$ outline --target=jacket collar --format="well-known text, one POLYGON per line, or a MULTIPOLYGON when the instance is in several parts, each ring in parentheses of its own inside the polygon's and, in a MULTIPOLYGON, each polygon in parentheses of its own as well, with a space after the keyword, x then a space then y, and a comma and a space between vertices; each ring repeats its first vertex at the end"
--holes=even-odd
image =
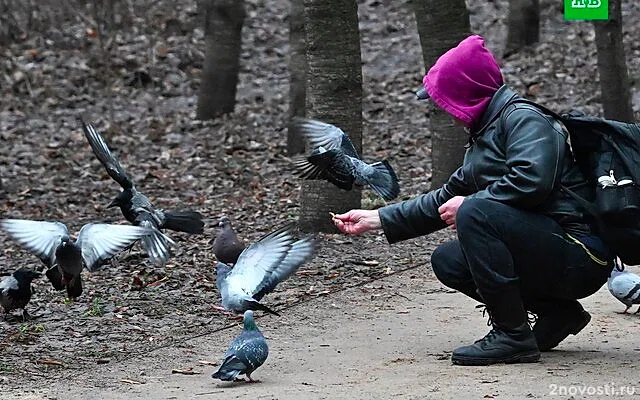
POLYGON ((472 129, 471 134, 471 138, 476 138, 481 135, 488 126, 495 121, 506 106, 514 99, 520 97, 517 93, 506 85, 502 85, 493 96, 478 124, 479 129, 472 129))

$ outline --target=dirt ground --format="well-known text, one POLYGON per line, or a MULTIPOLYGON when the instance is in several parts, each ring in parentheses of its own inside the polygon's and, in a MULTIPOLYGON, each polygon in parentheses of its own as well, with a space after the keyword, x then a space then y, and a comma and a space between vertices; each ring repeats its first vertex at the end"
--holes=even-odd
POLYGON ((640 315, 617 315, 623 305, 613 301, 605 288, 583 302, 592 315, 592 322, 578 336, 571 336, 554 351, 543 354, 540 363, 478 367, 453 366, 450 361, 450 351, 457 346, 467 344, 486 333, 485 320, 473 301, 460 294, 448 290, 438 283, 428 267, 424 265, 361 286, 311 300, 291 308, 281 317, 264 316, 256 321, 269 341, 270 354, 266 363, 252 375, 261 383, 223 383, 209 377, 216 367, 206 364, 218 361, 227 344, 241 327, 234 324, 220 332, 186 341, 124 362, 93 367, 47 386, 3 393, 3 399, 208 399, 387 399, 506 399, 551 398, 572 399, 597 398, 578 394, 600 389, 604 393, 616 393, 615 398, 632 398, 628 393, 640 393, 638 331, 640 315), (193 371, 194 375, 173 374, 172 369, 193 371))
MULTIPOLYGON (((451 349, 481 337, 488 329, 474 303, 443 288, 432 275, 428 259, 435 246, 453 236, 450 230, 389 246, 381 235, 322 235, 322 251, 263 301, 284 313, 281 318, 265 317, 257 321, 270 341, 271 357, 255 374, 262 384, 221 386, 209 377, 219 359, 238 327, 212 309, 220 300, 215 287, 214 260, 210 247, 218 217, 229 215, 243 240, 249 244, 275 227, 298 218, 300 182, 292 173, 285 142, 288 107, 288 0, 248 0, 236 112, 214 121, 194 121, 204 52, 203 31, 195 0, 133 0, 134 22, 98 41, 90 7, 62 17, 42 2, 40 16, 55 16, 54 26, 39 25, 40 34, 27 33, 22 41, 0 48, 0 216, 64 221, 73 234, 89 221, 123 222, 120 211, 104 209, 119 189, 92 154, 76 121, 80 115, 96 124, 137 184, 159 209, 195 209, 206 217, 205 235, 170 234, 181 245, 165 268, 153 267, 136 251, 121 255, 95 273, 84 275, 86 293, 70 304, 44 280, 33 282, 36 292, 28 308, 34 319, 25 323, 16 318, 0 322, 0 398, 194 399, 207 398, 311 399, 316 398, 547 398, 570 398, 573 392, 611 384, 639 386, 637 336, 639 317, 614 314, 623 307, 603 290, 585 301, 594 319, 587 329, 535 364, 481 368, 453 367, 449 359, 451 349), (133 77, 150 76, 146 85, 133 84, 133 77), (200 374, 188 375, 171 372, 190 368, 200 374)), ((368 161, 388 159, 401 179, 401 201, 428 190, 431 164, 430 134, 424 105, 414 99, 424 71, 416 27, 407 1, 358 0, 363 64, 363 158, 368 161)), ((483 35, 501 62, 506 82, 522 94, 561 112, 577 107, 592 115, 601 114, 593 28, 589 22, 563 22, 561 1, 542 0, 541 42, 503 60, 507 0, 469 1, 472 31, 483 35)), ((624 36, 636 115, 640 116, 640 2, 623 2, 624 36)), ((24 266, 40 269, 39 261, 0 233, 0 275, 24 266)), ((363 192, 363 207, 372 208, 382 205, 369 191, 363 192)))

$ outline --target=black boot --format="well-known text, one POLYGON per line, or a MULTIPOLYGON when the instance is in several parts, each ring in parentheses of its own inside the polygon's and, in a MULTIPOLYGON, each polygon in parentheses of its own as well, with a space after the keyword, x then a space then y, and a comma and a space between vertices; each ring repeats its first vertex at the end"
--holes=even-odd
POLYGON ((460 365, 487 365, 501 363, 537 362, 541 356, 534 336, 527 322, 527 315, 518 296, 505 296, 500 296, 500 300, 491 302, 492 306, 486 307, 490 312, 490 321, 493 327, 487 335, 473 344, 455 349, 452 355, 452 363, 460 365))
POLYGON ((576 301, 568 302, 566 307, 557 307, 553 310, 538 313, 537 321, 534 326, 533 330, 539 350, 542 351, 548 351, 554 348, 571 334, 575 335, 581 331, 590 321, 591 317, 589 313, 584 310, 580 303, 576 301))

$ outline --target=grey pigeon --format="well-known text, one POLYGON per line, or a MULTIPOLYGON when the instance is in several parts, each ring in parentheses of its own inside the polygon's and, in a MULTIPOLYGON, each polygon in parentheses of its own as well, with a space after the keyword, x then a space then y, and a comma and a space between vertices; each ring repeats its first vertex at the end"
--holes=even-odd
POLYGON ((294 162, 298 175, 305 179, 316 180, 327 180, 343 190, 351 190, 354 184, 358 186, 368 186, 386 201, 394 200, 399 194, 400 190, 397 176, 390 164, 386 160, 369 164, 362 161, 349 137, 339 128, 330 124, 315 120, 299 118, 294 118, 291 128, 292 134, 301 136, 309 142, 313 150, 308 157, 297 157, 294 162))
POLYGON ((40 274, 28 268, 22 267, 0 281, 0 305, 2 305, 5 315, 16 309, 22 309, 23 322, 27 320, 29 316, 26 307, 30 300, 32 295, 31 283, 33 279, 40 277, 40 274))
POLYGON ((223 381, 233 381, 237 380, 238 375, 245 374, 250 382, 259 382, 251 378, 251 374, 266 361, 269 352, 267 343, 263 335, 255 323, 252 310, 248 310, 244 312, 243 323, 243 330, 230 344, 224 356, 224 360, 218 370, 212 374, 212 378, 219 379, 223 381))
POLYGON ((37 255, 48 268, 46 274, 55 290, 67 289, 68 298, 75 298, 80 296, 82 292, 81 274, 83 267, 92 272, 98 268, 104 261, 150 232, 148 228, 126 225, 114 225, 102 223, 90 223, 83 226, 79 232, 76 241, 72 242, 66 225, 60 222, 39 221, 16 219, 2 219, 0 225, 12 238, 29 251, 37 255))
POLYGON ((233 229, 230 219, 226 216, 222 216, 219 220, 218 224, 218 228, 215 239, 212 246, 214 254, 218 262, 226 264, 235 264, 245 247, 244 243, 239 239, 236 233, 233 229))
MULTIPOLYGON (((616 263, 607 282, 607 287, 611 294, 626 306, 626 309, 621 313, 625 313, 635 304, 640 304, 640 276, 639 276, 624 269, 616 263)), ((636 312, 636 314, 640 312, 640 306, 636 312)))
POLYGON ((315 254, 318 246, 318 239, 313 234, 296 241, 292 233, 294 224, 288 224, 264 237, 248 246, 242 253, 232 269, 228 265, 218 262, 216 266, 216 276, 217 285, 222 297, 222 304, 225 310, 240 314, 247 310, 261 310, 276 315, 280 314, 259 302, 265 295, 273 291, 277 284, 287 279, 315 254))
POLYGON ((204 223, 200 213, 193 211, 179 211, 171 212, 154 208, 149 200, 144 194, 137 190, 132 180, 112 153, 100 133, 90 124, 81 121, 84 133, 95 155, 103 165, 110 177, 118 183, 123 189, 106 208, 118 206, 126 219, 132 224, 149 228, 149 234, 142 237, 142 245, 155 265, 162 266, 169 260, 169 247, 177 248, 177 244, 160 230, 165 229, 195 234, 203 232, 204 223))

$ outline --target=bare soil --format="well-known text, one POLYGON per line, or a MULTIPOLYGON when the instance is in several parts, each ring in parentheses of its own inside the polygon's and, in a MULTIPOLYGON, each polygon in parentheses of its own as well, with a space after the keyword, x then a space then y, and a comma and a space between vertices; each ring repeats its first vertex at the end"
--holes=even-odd
MULTIPOLYGON (((227 398, 373 398, 541 398, 550 395, 550 385, 604 385, 610 383, 638 386, 636 331, 639 318, 614 314, 622 308, 604 289, 586 301, 594 318, 586 331, 568 341, 537 364, 483 368, 463 368, 450 366, 449 351, 484 335, 486 328, 473 302, 440 286, 431 273, 428 257, 438 244, 453 237, 451 230, 389 246, 382 235, 355 237, 324 235, 322 249, 316 258, 264 300, 272 307, 285 310, 282 318, 260 318, 258 322, 270 341, 271 357, 255 375, 262 384, 221 386, 209 377, 214 367, 199 361, 217 362, 238 327, 212 309, 219 302, 210 247, 218 216, 229 215, 241 237, 248 242, 298 216, 300 181, 293 176, 285 151, 288 85, 287 60, 287 0, 248 0, 237 111, 216 121, 194 121, 204 44, 195 2, 183 0, 170 3, 161 1, 137 15, 131 27, 111 36, 110 46, 103 47, 91 32, 91 19, 77 17, 51 28, 47 37, 35 35, 3 49, 0 58, 0 216, 64 221, 74 232, 90 220, 123 221, 119 211, 103 208, 119 190, 90 151, 76 120, 81 115, 97 124, 137 184, 158 207, 169 209, 195 208, 208 218, 204 236, 172 235, 182 246, 165 268, 154 268, 136 250, 118 257, 98 272, 85 275, 86 293, 70 305, 43 280, 34 283, 36 293, 28 309, 35 318, 25 324, 16 316, 0 323, 0 384, 3 398, 227 398), (145 86, 130 83, 143 70, 152 80, 145 86), (178 23, 180 35, 166 29, 170 20, 178 23), (170 371, 190 368, 200 374, 186 375, 170 371)), ((401 179, 402 198, 410 198, 429 189, 430 138, 423 106, 413 96, 424 72, 416 26, 406 1, 359 1, 364 83, 364 159, 389 159, 401 179)), ((578 107, 591 114, 601 114, 593 30, 588 22, 563 22, 560 2, 543 1, 542 42, 502 61, 506 81, 521 93, 561 112, 578 107)), ((507 2, 470 1, 473 31, 486 36, 488 46, 501 58, 507 2)), ((640 4, 624 2, 625 38, 635 111, 640 115, 640 4)), ((8 273, 23 265, 41 268, 37 260, 1 234, 0 273, 8 273)), ((363 207, 378 207, 382 203, 365 190, 363 207)))

